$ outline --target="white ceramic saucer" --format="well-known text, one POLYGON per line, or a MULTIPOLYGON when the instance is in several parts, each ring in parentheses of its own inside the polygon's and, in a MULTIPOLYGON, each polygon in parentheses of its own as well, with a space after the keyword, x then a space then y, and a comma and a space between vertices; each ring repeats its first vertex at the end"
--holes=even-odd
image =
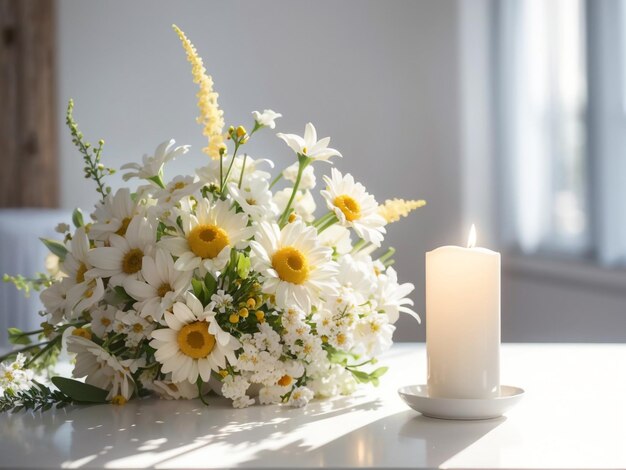
POLYGON ((407 405, 425 416, 444 419, 465 420, 479 420, 499 417, 519 402, 524 393, 523 389, 517 387, 502 385, 499 397, 484 399, 462 399, 429 397, 427 385, 411 385, 399 388, 398 393, 407 405))

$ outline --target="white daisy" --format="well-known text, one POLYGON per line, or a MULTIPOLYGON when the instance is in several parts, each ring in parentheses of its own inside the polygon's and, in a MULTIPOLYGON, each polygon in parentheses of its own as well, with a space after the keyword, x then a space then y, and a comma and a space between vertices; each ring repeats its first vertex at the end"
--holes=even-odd
POLYGON ((29 389, 33 386, 33 382, 34 374, 33 370, 24 368, 26 358, 22 353, 18 353, 17 356, 13 362, 5 362, 0 364, 0 398, 5 393, 14 394, 21 391, 25 391, 29 389))
POLYGON ((320 245, 317 239, 317 231, 312 227, 308 227, 300 220, 286 225, 281 231, 277 224, 264 222, 259 225, 255 240, 250 243, 253 268, 264 276, 263 292, 275 294, 277 305, 284 310, 294 303, 309 313, 312 304, 317 304, 320 297, 334 293, 337 287, 334 278, 337 272, 336 264, 331 261, 331 250, 320 245))
POLYGON ((54 324, 58 323, 63 319, 67 303, 67 293, 72 284, 68 278, 63 278, 61 281, 55 282, 50 286, 42 291, 39 297, 45 308, 49 323, 54 324))
POLYGON ((142 263, 141 275, 145 281, 129 278, 124 283, 124 288, 129 295, 138 301, 134 306, 139 311, 143 317, 150 317, 156 321, 160 321, 165 310, 169 309, 189 285, 192 275, 192 271, 180 271, 176 269, 171 255, 165 250, 157 248, 155 258, 144 256, 142 263))
POLYGON ((77 355, 72 375, 76 378, 85 378, 85 382, 96 387, 109 391, 107 399, 111 400, 114 396, 121 395, 128 400, 132 396, 134 389, 134 383, 131 373, 137 370, 138 364, 131 361, 120 361, 95 343, 83 337, 70 334, 67 337, 67 350, 77 355))
POLYGON ((399 284, 397 278, 397 272, 390 266, 384 274, 378 276, 379 283, 375 297, 377 301, 379 311, 387 314, 389 318, 389 323, 395 323, 399 317, 399 313, 403 312, 408 314, 415 318, 418 322, 421 322, 418 314, 408 307, 414 305, 414 301, 406 296, 414 290, 414 285, 410 283, 399 284))
POLYGON ((105 308, 98 308, 91 312, 91 329, 94 334, 100 338, 104 338, 107 333, 113 330, 117 312, 117 308, 108 304, 105 308))
POLYGON ((229 191, 235 201, 239 204, 243 211, 251 217, 255 221, 273 218, 278 215, 278 208, 273 199, 267 180, 256 178, 248 179, 240 188, 234 183, 229 183, 229 191))
POLYGON ((252 112, 254 118, 256 122, 259 126, 268 127, 274 130, 275 126, 275 119, 282 117, 282 114, 274 112, 274 111, 269 109, 265 109, 262 113, 255 111, 252 112))
POLYGON ((323 176, 328 188, 320 193, 326 200, 328 208, 333 211, 343 226, 352 227, 359 237, 377 246, 381 244, 385 230, 385 219, 378 212, 378 205, 373 196, 367 193, 363 185, 355 182, 351 174, 343 175, 333 167, 331 177, 323 176))
POLYGON ((337 254, 342 255, 350 253, 353 247, 352 246, 351 234, 348 228, 336 224, 329 227, 321 233, 319 235, 320 243, 333 249, 337 254))
MULTIPOLYGON (((296 215, 302 218, 306 222, 311 222, 315 219, 314 214, 316 207, 315 201, 310 191, 302 191, 298 190, 296 194, 291 207, 296 215)), ((280 191, 279 191, 274 194, 274 201, 276 204, 280 214, 284 211, 292 194, 293 188, 286 188, 280 191)))
POLYGON ((129 310, 119 316, 119 320, 126 325, 125 331, 126 335, 126 346, 130 348, 136 347, 143 340, 150 337, 150 333, 155 329, 155 324, 142 317, 135 311, 129 310))
MULTIPOLYGON (((300 182, 299 189, 304 190, 308 190, 313 189, 316 185, 316 179, 313 166, 309 165, 303 170, 300 182)), ((283 177, 288 181, 295 183, 296 181, 299 168, 298 162, 296 162, 286 168, 282 173, 283 177)))
POLYGON ((139 215, 133 217, 128 226, 124 237, 115 234, 111 235, 109 240, 111 246, 95 248, 88 253, 87 260, 95 267, 88 272, 87 277, 97 277, 110 278, 109 283, 112 286, 122 285, 127 278, 135 279, 139 277, 144 256, 152 253, 156 239, 156 231, 151 221, 139 215))
POLYGON ((100 300, 104 294, 104 287, 101 279, 90 279, 84 275, 93 268, 88 259, 88 254, 90 250, 90 243, 84 227, 80 227, 76 231, 72 239, 68 244, 68 252, 62 264, 61 270, 67 275, 67 287, 65 311, 66 317, 69 319, 77 318, 84 310, 89 308, 100 300))
POLYGON ((144 155, 142 159, 142 164, 129 163, 119 167, 123 170, 127 169, 132 170, 123 175, 124 182, 134 177, 150 180, 161 177, 163 165, 181 155, 187 153, 190 147, 186 145, 182 146, 174 147, 175 142, 173 139, 162 143, 156 148, 154 156, 144 155))
POLYGON ((92 216, 95 222, 91 225, 89 233, 90 237, 94 240, 107 240, 111 234, 116 234, 120 236, 124 236, 131 220, 135 216, 141 213, 140 199, 137 198, 133 199, 128 188, 121 188, 113 195, 110 194, 105 197, 103 202, 98 203, 92 216))
POLYGON ((184 197, 189 196, 197 192, 204 184, 196 178, 192 176, 177 176, 167 184, 165 188, 157 192, 157 208, 162 211, 163 210, 174 206, 184 197))
MULTIPOLYGON (((242 156, 237 156, 232 166, 231 172, 227 181, 229 183, 238 183, 240 178, 242 169, 245 161, 245 168, 243 181, 250 179, 260 179, 269 180, 272 175, 260 168, 264 165, 268 165, 272 169, 274 166, 273 161, 266 159, 255 159, 249 156, 245 158, 242 156)), ((197 169, 196 173, 202 182, 207 185, 213 185, 218 186, 220 181, 220 159, 210 160, 207 166, 197 169)), ((225 157, 222 165, 224 176, 231 162, 231 157, 225 157)))
POLYGON ((195 383, 193 384, 187 381, 177 382, 173 382, 171 379, 171 374, 167 374, 165 378, 161 380, 151 380, 144 383, 144 387, 158 394, 160 398, 168 400, 193 399, 198 397, 198 389, 195 383))
POLYGON ((300 155, 303 155, 313 160, 327 161, 334 156, 342 157, 341 153, 335 149, 327 147, 330 142, 330 137, 326 137, 318 141, 316 130, 312 123, 307 123, 305 127, 304 138, 295 134, 288 134, 278 133, 277 136, 286 142, 293 151, 300 155))
POLYGON ((240 343, 232 336, 220 328, 212 310, 214 304, 209 304, 205 310, 197 298, 189 293, 186 299, 186 303, 178 302, 173 305, 173 313, 165 312, 164 319, 168 328, 158 329, 152 332, 152 340, 150 344, 156 350, 155 357, 162 365, 162 373, 172 373, 172 380, 177 383, 186 380, 192 383, 196 382, 199 376, 205 383, 210 379, 211 371, 218 371, 226 368, 226 359, 231 365, 236 363, 235 351, 240 347, 240 343))
POLYGON ((294 388, 287 402, 288 405, 294 407, 302 407, 306 406, 311 399, 313 399, 314 394, 313 391, 306 387, 302 386, 294 388))
POLYGON ((243 213, 235 213, 229 201, 218 201, 213 204, 207 199, 203 198, 198 201, 194 215, 185 211, 180 211, 182 222, 182 230, 177 226, 178 232, 176 236, 166 236, 161 239, 160 245, 177 257, 175 264, 176 269, 184 271, 191 271, 201 266, 207 271, 214 275, 225 267, 230 257, 230 251, 232 247, 245 247, 245 240, 249 237, 250 231, 247 227, 248 219, 247 215, 243 213))

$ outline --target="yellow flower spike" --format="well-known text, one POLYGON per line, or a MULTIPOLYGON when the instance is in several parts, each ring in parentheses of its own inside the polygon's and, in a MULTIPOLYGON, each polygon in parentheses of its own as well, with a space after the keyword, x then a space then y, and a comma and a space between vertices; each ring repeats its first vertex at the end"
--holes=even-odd
POLYGON ((258 322, 263 323, 265 320, 265 316, 264 312, 260 311, 256 311, 255 314, 256 318, 258 322))
POLYGON ((187 55, 187 59, 192 66, 192 73, 194 82, 199 85, 199 91, 197 94, 200 115, 197 119, 198 123, 203 124, 203 133, 209 140, 208 146, 202 150, 212 158, 219 159, 221 154, 225 151, 224 135, 223 134, 224 123, 223 112, 219 107, 217 100, 218 95, 213 89, 213 80, 211 76, 207 75, 203 62, 195 47, 188 39, 183 31, 175 25, 172 25, 180 40, 187 55))
POLYGON ((407 200, 395 198, 396 199, 386 200, 384 204, 380 205, 378 211, 381 216, 385 219, 387 223, 392 223, 397 221, 402 217, 407 217, 410 212, 426 205, 426 200, 407 200))
POLYGON ((75 336, 83 337, 84 338, 90 340, 92 339, 92 335, 90 331, 84 328, 77 328, 73 330, 71 334, 75 336))
POLYGON ((247 318, 249 316, 249 312, 247 308, 243 307, 245 308, 240 309, 238 313, 239 316, 243 318, 247 318))
POLYGON ((126 398, 124 396, 120 395, 115 395, 111 400, 111 404, 122 406, 126 404, 127 402, 126 398))
POLYGON ((246 307, 249 308, 255 308, 256 304, 256 302, 254 298, 249 298, 246 302, 246 307))
POLYGON ((229 317, 229 322, 235 324, 239 322, 240 318, 238 314, 231 314, 229 317))

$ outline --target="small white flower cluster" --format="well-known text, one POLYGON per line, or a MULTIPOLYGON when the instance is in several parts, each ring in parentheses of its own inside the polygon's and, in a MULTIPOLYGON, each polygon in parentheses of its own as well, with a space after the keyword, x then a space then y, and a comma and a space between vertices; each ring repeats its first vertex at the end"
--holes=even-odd
POLYGON ((0 364, 0 396, 7 394, 14 395, 19 392, 28 390, 32 387, 33 383, 34 374, 32 370, 25 368, 26 357, 20 353, 17 356, 13 362, 7 362, 0 364))
MULTIPOLYGON (((254 129, 249 135, 243 126, 231 127, 223 138, 235 148, 221 147, 220 156, 194 173, 165 180, 164 165, 189 152, 189 146, 176 146, 172 139, 158 146, 153 155, 145 155, 141 163, 124 164, 124 180, 141 179, 141 185, 134 191, 126 187, 106 194, 86 222, 78 212, 73 219, 75 229, 61 223, 57 229, 65 238, 60 242, 46 241, 58 258, 54 282, 40 294, 47 311, 43 330, 49 342, 60 340, 76 358, 73 376, 106 391, 109 400, 120 404, 133 397, 153 393, 167 399, 196 398, 209 387, 218 390, 236 406, 285 403, 300 408, 313 398, 352 393, 358 383, 377 382, 385 368, 371 369, 376 357, 391 346, 395 323, 401 311, 410 313, 412 284, 398 284, 396 272, 390 267, 392 251, 378 253, 388 224, 373 196, 351 176, 333 168, 319 194, 328 210, 320 216, 315 215, 316 162, 342 156, 329 146, 330 138, 318 139, 314 125, 306 124, 304 136, 277 133, 295 153, 296 161, 272 180, 270 160, 253 158, 243 150, 257 130, 274 127, 278 112, 254 112, 254 129), (284 189, 273 189, 283 179, 287 184, 284 189)), ((1 366, 0 389, 17 390, 29 386, 29 370, 23 370, 23 356, 11 366, 1 366)))

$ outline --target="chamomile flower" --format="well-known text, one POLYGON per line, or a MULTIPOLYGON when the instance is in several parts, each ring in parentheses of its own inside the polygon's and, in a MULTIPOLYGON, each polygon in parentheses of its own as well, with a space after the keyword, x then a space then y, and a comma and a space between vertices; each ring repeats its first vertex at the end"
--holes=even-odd
POLYGON ((408 307, 414 305, 413 300, 407 297, 414 289, 414 285, 410 283, 399 284, 397 278, 397 273, 392 267, 388 267, 385 273, 378 276, 379 281, 377 291, 375 297, 377 301, 379 310, 388 315, 390 323, 395 323, 399 317, 399 313, 403 312, 408 314, 415 318, 418 322, 421 322, 418 314, 408 307))
POLYGON ((33 385, 34 372, 32 370, 24 368, 26 357, 22 354, 18 352, 16 359, 12 362, 5 362, 0 364, 0 397, 5 393, 13 394, 30 389, 33 385))
POLYGON ((203 185, 198 179, 192 176, 177 176, 168 183, 164 189, 160 190, 157 194, 157 206, 160 211, 174 206, 184 197, 192 195, 198 191, 203 185))
POLYGON ((182 230, 179 226, 177 236, 163 237, 160 242, 161 246, 178 258, 175 263, 176 269, 183 271, 191 271, 199 267, 203 268, 214 275, 225 267, 230 258, 230 250, 234 247, 243 247, 250 234, 250 230, 247 226, 248 219, 247 215, 242 213, 238 214, 232 209, 229 201, 218 201, 212 204, 208 199, 203 198, 198 201, 195 211, 195 215, 181 210, 182 230))
POLYGON ((286 142, 289 147, 298 155, 303 155, 313 160, 327 161, 334 156, 342 157, 341 153, 337 150, 329 147, 330 137, 326 137, 318 141, 316 130, 312 123, 306 123, 304 135, 303 137, 293 134, 288 134, 278 133, 277 136, 286 142))
MULTIPOLYGON (((302 218, 306 222, 311 222, 315 219, 314 214, 316 207, 315 201, 310 191, 302 191, 298 190, 295 196, 291 207, 296 215, 302 218)), ((293 188, 285 188, 284 190, 278 191, 274 194, 274 201, 276 204, 280 214, 284 211, 292 194, 293 188)))
POLYGON ((378 212, 378 206, 373 196, 367 193, 364 186, 355 182, 351 174, 343 175, 333 167, 331 177, 323 176, 327 184, 327 189, 321 192, 329 208, 337 217, 341 225, 353 228, 359 237, 377 246, 383 241, 386 221, 378 212))
POLYGON ((106 334, 113 330, 118 309, 112 305, 108 305, 104 308, 100 308, 94 309, 91 313, 91 329, 94 334, 100 338, 104 338, 106 334))
MULTIPOLYGON (((304 170, 301 176, 300 184, 299 185, 299 189, 304 190, 310 190, 316 187, 316 179, 313 166, 308 165, 304 170)), ((283 177, 288 181, 295 183, 296 181, 299 168, 298 161, 285 169, 282 173, 283 177)))
POLYGON ((134 392, 134 382, 131 374, 136 371, 140 364, 132 360, 120 361, 91 340, 70 333, 67 337, 67 350, 76 355, 75 365, 72 373, 75 378, 85 378, 86 383, 109 391, 107 398, 109 400, 118 395, 122 395, 128 401, 134 392))
POLYGON ((154 329, 156 325, 145 318, 141 317, 136 311, 130 310, 119 316, 119 320, 127 326, 124 331, 126 335, 126 346, 130 348, 137 347, 140 342, 145 339, 150 337, 150 334, 154 329))
POLYGON ((293 389, 289 398, 287 402, 288 405, 294 407, 302 407, 306 406, 311 399, 313 399, 314 394, 312 390, 305 386, 301 386, 293 389))
POLYGON ((198 389, 196 383, 193 384, 188 381, 174 382, 171 379, 171 374, 167 374, 165 379, 159 380, 152 380, 144 382, 144 387, 156 393, 160 398, 168 400, 193 399, 198 397, 198 389))
POLYGON ((239 204, 243 211, 251 217, 251 219, 256 221, 275 217, 278 213, 278 208, 274 201, 267 181, 263 179, 256 178, 249 179, 240 187, 234 183, 229 184, 229 191, 235 201, 239 204))
POLYGON ((111 246, 92 249, 87 256, 87 260, 95 267, 88 272, 87 277, 108 278, 110 286, 120 286, 127 279, 137 279, 141 271, 144 256, 152 254, 156 240, 156 231, 151 221, 139 215, 133 217, 128 226, 124 237, 116 234, 111 235, 109 241, 111 246))
POLYGON ((205 310, 197 298, 191 294, 187 294, 186 303, 178 302, 173 305, 173 313, 165 313, 164 318, 167 328, 158 329, 152 332, 152 340, 150 344, 156 351, 155 356, 156 360, 162 364, 161 372, 172 373, 173 382, 181 382, 185 380, 195 384, 199 376, 206 383, 209 379, 212 371, 218 371, 226 368, 226 360, 231 364, 236 363, 235 351, 240 347, 239 341, 219 327, 213 311, 213 304, 209 304, 205 310))
POLYGON ((111 234, 116 234, 120 236, 124 236, 132 218, 142 212, 142 207, 139 199, 132 199, 129 188, 122 188, 112 195, 110 194, 105 197, 103 202, 98 203, 92 216, 95 222, 91 225, 89 233, 90 237, 94 240, 107 240, 111 234))
MULTIPOLYGON (((243 181, 247 181, 251 179, 258 179, 269 180, 272 175, 262 169, 263 166, 274 167, 273 162, 267 159, 255 159, 249 156, 245 158, 241 156, 237 156, 232 164, 232 168, 226 183, 238 183, 241 175, 242 170, 245 166, 243 181)), ((207 185, 219 186, 220 178, 220 160, 210 160, 207 166, 197 169, 196 172, 201 182, 207 185)), ((225 157, 223 163, 223 170, 225 173, 231 162, 231 157, 225 157)))
POLYGON ((129 278, 124 282, 124 288, 129 295, 138 301, 134 306, 140 313, 142 317, 150 317, 156 321, 160 321, 165 310, 169 309, 178 298, 189 286, 192 275, 192 271, 180 271, 175 268, 172 256, 165 250, 157 248, 155 258, 146 255, 143 259, 141 272, 143 281, 129 278))
POLYGON ((68 288, 66 295, 65 313, 67 318, 71 319, 75 318, 79 315, 86 309, 90 307, 100 300, 104 294, 104 288, 101 280, 86 278, 86 273, 93 267, 88 260, 88 255, 90 248, 90 243, 84 227, 80 227, 76 231, 72 239, 68 244, 68 253, 62 264, 62 271, 67 275, 67 279, 66 283, 68 288))
POLYGON ((274 111, 269 109, 265 109, 262 113, 255 111, 252 112, 254 119, 259 126, 268 127, 271 129, 275 129, 275 119, 282 117, 282 114, 274 112, 274 111))
POLYGON ((300 220, 286 225, 281 231, 277 224, 264 222, 259 225, 255 241, 250 242, 253 268, 264 276, 263 291, 275 295, 277 305, 284 310, 295 303, 306 312, 310 311, 312 305, 318 303, 320 298, 337 292, 334 277, 337 272, 335 263, 331 261, 331 250, 320 245, 317 239, 317 231, 312 227, 308 227, 300 220))
POLYGON ((154 156, 144 155, 142 159, 142 164, 134 163, 129 163, 119 167, 123 170, 130 170, 123 175, 123 180, 126 181, 135 177, 152 181, 156 178, 161 178, 163 166, 168 162, 188 152, 190 147, 186 145, 182 146, 174 147, 175 142, 173 139, 162 143, 155 150, 154 156))
POLYGON ((63 319, 67 303, 67 293, 72 284, 71 280, 64 278, 62 280, 55 282, 40 293, 40 299, 45 308, 47 316, 48 322, 52 324, 58 323, 63 319))

